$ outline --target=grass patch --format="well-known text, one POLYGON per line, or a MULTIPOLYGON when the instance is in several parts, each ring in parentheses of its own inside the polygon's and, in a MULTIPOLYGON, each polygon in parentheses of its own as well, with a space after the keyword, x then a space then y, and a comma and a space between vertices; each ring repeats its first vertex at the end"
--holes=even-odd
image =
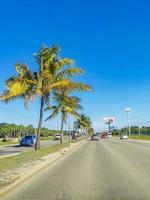
POLYGON ((146 140, 150 140, 150 136, 144 135, 132 135, 128 136, 129 139, 133 139, 146 140))
POLYGON ((0 142, 0 146, 12 144, 17 144, 18 142, 12 140, 4 141, 1 140, 0 142))
POLYGON ((0 174, 9 170, 15 169, 22 166, 23 164, 32 162, 33 161, 40 159, 42 157, 47 155, 51 153, 54 153, 62 149, 63 148, 67 147, 71 144, 69 143, 66 143, 62 144, 57 144, 47 148, 37 150, 36 152, 35 150, 31 151, 22 153, 19 155, 14 156, 0 159, 0 174))
POLYGON ((51 137, 41 137, 40 140, 42 141, 46 141, 53 140, 54 137, 53 136, 51 137))

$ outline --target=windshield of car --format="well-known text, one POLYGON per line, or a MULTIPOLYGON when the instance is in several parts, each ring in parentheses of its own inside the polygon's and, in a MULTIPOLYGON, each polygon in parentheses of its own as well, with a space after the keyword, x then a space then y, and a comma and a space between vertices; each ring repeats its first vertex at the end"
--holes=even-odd
POLYGON ((32 136, 25 136, 25 139, 32 139, 34 137, 32 136))

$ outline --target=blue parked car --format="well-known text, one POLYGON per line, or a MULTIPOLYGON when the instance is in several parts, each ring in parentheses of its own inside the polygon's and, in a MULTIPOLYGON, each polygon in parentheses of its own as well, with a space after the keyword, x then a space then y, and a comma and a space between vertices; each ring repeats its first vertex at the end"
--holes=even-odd
POLYGON ((31 146, 35 145, 37 137, 36 139, 36 135, 28 135, 24 137, 20 140, 20 146, 31 146))

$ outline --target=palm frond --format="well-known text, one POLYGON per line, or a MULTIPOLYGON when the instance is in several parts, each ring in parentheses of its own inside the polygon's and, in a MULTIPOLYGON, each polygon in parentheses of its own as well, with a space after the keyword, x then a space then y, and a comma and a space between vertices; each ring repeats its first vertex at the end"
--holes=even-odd
POLYGON ((62 89, 66 89, 68 86, 70 82, 70 80, 68 79, 65 79, 58 81, 47 85, 44 90, 43 93, 45 93, 49 92, 53 90, 62 89))
POLYGON ((56 79, 59 80, 63 78, 74 76, 80 75, 84 73, 83 70, 82 70, 79 68, 71 67, 73 68, 69 68, 64 70, 57 74, 56 79))
POLYGON ((61 70, 63 67, 67 66, 71 66, 72 68, 74 61, 72 59, 66 58, 62 58, 64 59, 60 59, 54 63, 54 69, 55 67, 57 71, 61 70))
POLYGON ((45 119, 45 121, 50 120, 56 118, 59 112, 59 109, 55 109, 50 116, 45 119))
POLYGON ((92 87, 90 85, 79 82, 77 82, 69 81, 68 84, 64 85, 63 89, 67 91, 68 91, 68 93, 76 91, 82 92, 85 91, 91 91, 92 89, 92 87))

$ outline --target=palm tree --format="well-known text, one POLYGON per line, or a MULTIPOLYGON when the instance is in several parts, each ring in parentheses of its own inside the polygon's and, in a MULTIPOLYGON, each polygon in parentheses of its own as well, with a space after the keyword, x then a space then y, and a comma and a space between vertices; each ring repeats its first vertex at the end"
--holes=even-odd
POLYGON ((90 125, 87 130, 88 134, 89 137, 91 135, 94 134, 94 130, 92 126, 93 125, 90 125))
POLYGON ((80 99, 75 96, 72 96, 68 94, 72 91, 61 90, 60 92, 60 90, 56 92, 54 96, 54 100, 56 103, 56 105, 52 106, 48 106, 45 110, 45 111, 49 110, 52 111, 51 115, 45 120, 49 120, 55 118, 60 112, 61 116, 61 143, 63 143, 63 132, 64 124, 66 124, 68 116, 69 115, 73 115, 71 116, 77 117, 78 115, 78 110, 82 109, 82 106, 80 104, 80 99))
POLYGON ((59 49, 56 45, 50 48, 46 47, 41 48, 39 52, 35 56, 36 61, 39 67, 38 72, 31 72, 28 66, 23 64, 16 64, 17 75, 10 78, 6 81, 6 90, 1 96, 2 101, 7 102, 20 98, 24 99, 25 105, 27 108, 27 102, 36 98, 40 98, 40 113, 38 126, 37 133, 37 141, 35 147, 36 151, 40 146, 40 132, 42 127, 43 119, 43 115, 44 107, 47 106, 50 100, 50 96, 55 90, 60 89, 76 88, 81 89, 90 89, 89 85, 84 85, 79 83, 75 83, 70 80, 70 76, 82 74, 84 72, 79 68, 73 67, 73 60, 66 58, 59 58, 59 49))
POLYGON ((84 114, 80 114, 82 115, 79 115, 78 119, 74 122, 74 129, 82 132, 82 136, 84 134, 88 135, 93 131, 92 124, 92 123, 89 117, 84 114))

